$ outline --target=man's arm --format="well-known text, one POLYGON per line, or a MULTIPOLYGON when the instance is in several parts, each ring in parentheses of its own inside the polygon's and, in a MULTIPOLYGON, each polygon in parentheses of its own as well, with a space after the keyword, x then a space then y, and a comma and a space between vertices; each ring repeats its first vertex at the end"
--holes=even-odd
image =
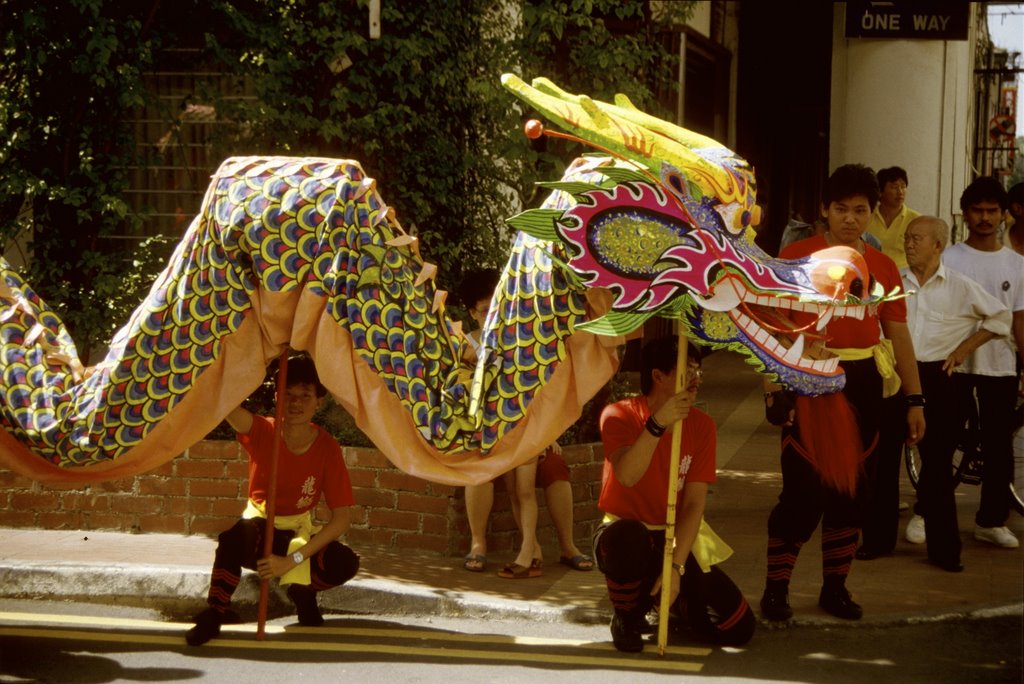
MULTIPOLYGON (((881 324, 885 337, 892 342, 896 365, 896 371, 900 378, 904 395, 921 394, 921 387, 913 345, 908 326, 905 322, 882 320, 881 324)), ((910 445, 916 444, 924 436, 925 424, 923 407, 908 407, 907 414, 908 438, 906 442, 910 445)))
MULTIPOLYGON (((302 547, 297 550, 302 553, 304 559, 308 559, 347 531, 351 523, 351 507, 345 506, 331 509, 329 519, 320 530, 302 547)), ((262 578, 280 577, 298 565, 290 554, 286 556, 272 555, 257 561, 257 568, 262 578)))
MULTIPOLYGON (((704 482, 688 482, 684 485, 682 500, 676 511, 674 548, 672 563, 680 565, 684 565, 699 531, 700 523, 704 512, 708 489, 708 484, 704 482)), ((679 572, 673 572, 670 596, 670 601, 674 601, 679 592, 680 584, 679 572)), ((650 594, 655 595, 661 588, 661 576, 659 575, 650 594)))
MULTIPOLYGON (((633 444, 621 447, 607 456, 613 467, 614 474, 618 482, 625 487, 632 487, 641 479, 648 468, 660 438, 654 436, 649 430, 644 429, 633 444)), ((686 389, 669 398, 652 416, 657 423, 672 431, 672 427, 677 421, 685 420, 694 402, 695 395, 686 389)))
POLYGON ((225 419, 234 430, 240 434, 248 434, 252 428, 253 422, 253 414, 240 406, 231 411, 225 419))
POLYGON ((1020 362, 1024 365, 1024 310, 1013 311, 1012 328, 1012 333, 1015 341, 1020 362))
POLYGON ((984 329, 980 329, 973 334, 957 346, 947 357, 942 368, 948 375, 952 375, 955 368, 963 364, 974 351, 985 343, 998 336, 989 330, 984 329))

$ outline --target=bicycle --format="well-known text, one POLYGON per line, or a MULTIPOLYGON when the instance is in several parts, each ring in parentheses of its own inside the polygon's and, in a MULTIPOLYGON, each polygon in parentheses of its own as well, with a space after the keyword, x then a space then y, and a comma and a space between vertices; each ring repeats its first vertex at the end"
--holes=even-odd
MULTIPOLYGON (((981 485, 983 459, 980 447, 980 429, 978 412, 976 403, 968 416, 958 438, 953 457, 953 472, 954 488, 960 484, 981 485)), ((1013 444, 1014 475, 1010 483, 1010 506, 1019 514, 1024 515, 1024 403, 1020 403, 1016 410, 1016 428, 1013 444)), ((916 446, 904 446, 903 453, 907 475, 913 487, 917 490, 921 467, 921 458, 916 446)))

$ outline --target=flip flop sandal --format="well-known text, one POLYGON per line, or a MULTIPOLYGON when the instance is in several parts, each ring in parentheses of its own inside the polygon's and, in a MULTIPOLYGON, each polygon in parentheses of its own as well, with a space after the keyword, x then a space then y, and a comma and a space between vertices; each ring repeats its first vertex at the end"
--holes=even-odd
POLYGON ((470 553, 465 556, 463 566, 466 571, 479 573, 485 571, 487 562, 486 556, 481 554, 474 554, 470 553))
POLYGON ((510 579, 523 579, 539 577, 542 573, 540 568, 523 566, 514 563, 510 563, 497 573, 499 577, 510 579))
POLYGON ((561 556, 559 562, 564 565, 568 566, 577 571, 591 571, 594 567, 594 560, 589 556, 584 554, 580 554, 573 557, 561 556))

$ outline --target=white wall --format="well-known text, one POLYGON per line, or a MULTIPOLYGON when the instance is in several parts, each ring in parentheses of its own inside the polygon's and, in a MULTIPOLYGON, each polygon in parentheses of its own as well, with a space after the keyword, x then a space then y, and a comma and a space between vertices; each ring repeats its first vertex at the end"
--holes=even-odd
POLYGON ((970 179, 971 127, 973 52, 968 48, 972 41, 846 39, 842 4, 834 11, 830 138, 830 170, 846 163, 863 163, 875 169, 896 165, 906 169, 909 177, 907 205, 925 214, 934 214, 948 221, 958 212, 959 195, 970 179))

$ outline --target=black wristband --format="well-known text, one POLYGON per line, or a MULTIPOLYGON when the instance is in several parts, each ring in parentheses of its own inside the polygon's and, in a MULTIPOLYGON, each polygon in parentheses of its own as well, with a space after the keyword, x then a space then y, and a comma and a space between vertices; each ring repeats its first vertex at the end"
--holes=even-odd
POLYGON ((909 394, 905 396, 905 401, 908 408, 913 407, 924 407, 926 404, 926 400, 924 394, 909 394))
POLYGON ((659 438, 665 433, 666 427, 661 425, 654 419, 652 414, 647 420, 645 424, 645 429, 655 437, 659 438))

